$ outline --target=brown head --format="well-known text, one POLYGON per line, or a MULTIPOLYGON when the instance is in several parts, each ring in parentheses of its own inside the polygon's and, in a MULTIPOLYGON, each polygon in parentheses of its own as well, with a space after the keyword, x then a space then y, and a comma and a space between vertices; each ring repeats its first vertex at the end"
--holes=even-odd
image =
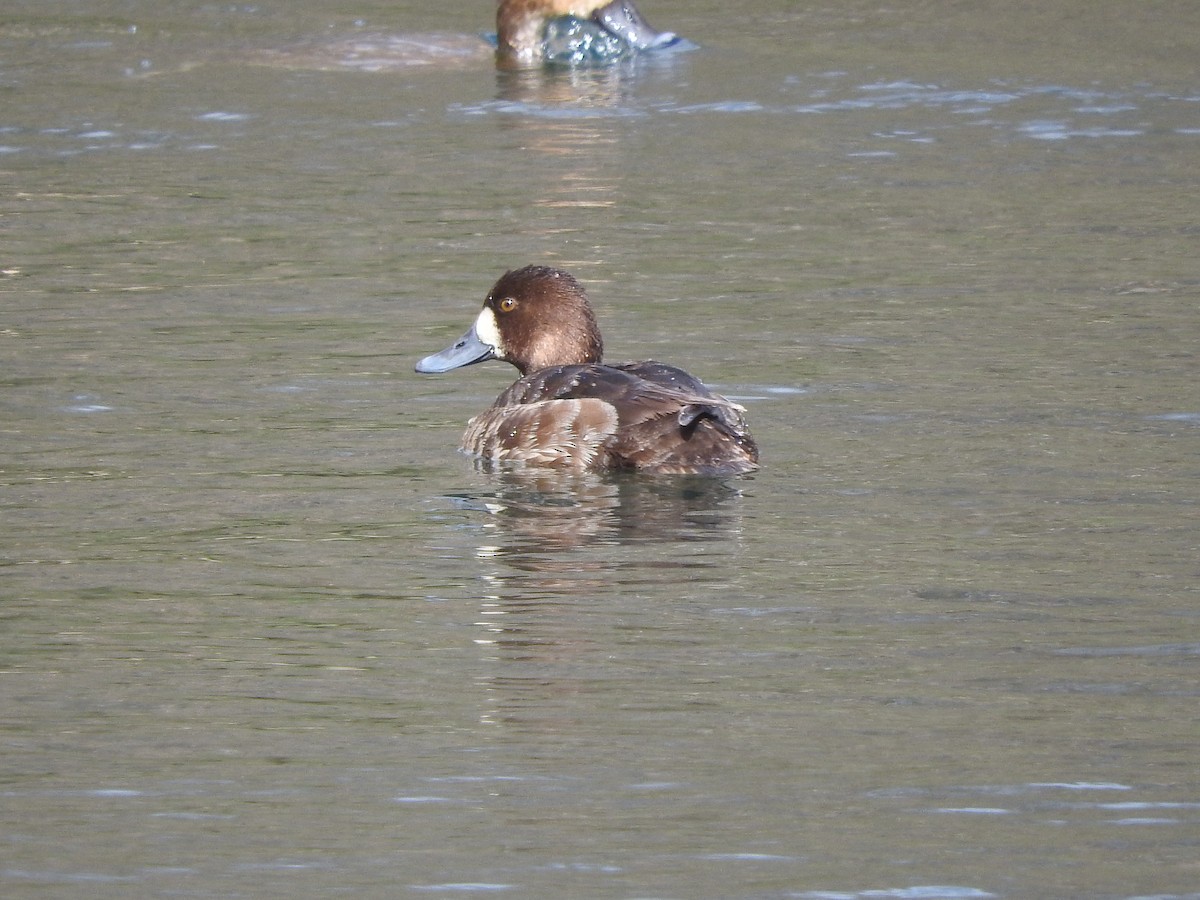
POLYGON ((461 339, 445 350, 421 360, 416 367, 417 372, 430 373, 441 372, 489 359, 509 361, 524 375, 552 366, 601 362, 603 353, 601 335, 583 286, 566 271, 543 266, 527 266, 507 273, 497 281, 485 299, 483 308, 473 325, 461 339))

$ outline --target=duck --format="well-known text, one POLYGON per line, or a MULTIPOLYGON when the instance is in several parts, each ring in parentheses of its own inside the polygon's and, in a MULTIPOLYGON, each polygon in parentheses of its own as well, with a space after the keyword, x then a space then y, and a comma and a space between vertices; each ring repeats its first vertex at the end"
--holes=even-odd
POLYGON ((251 53, 248 61, 256 65, 327 71, 353 70, 366 72, 471 69, 492 58, 498 69, 522 71, 544 66, 571 68, 608 64, 643 51, 669 47, 684 50, 694 47, 671 32, 660 32, 651 27, 631 0, 500 0, 496 9, 496 35, 444 33, 356 33, 346 38, 309 40, 281 48, 260 49, 251 53))
POLYGON ((746 474, 759 468, 759 451, 746 423, 743 407, 716 393, 683 369, 652 360, 614 364, 603 363, 603 340, 584 286, 567 271, 548 266, 528 265, 503 274, 487 294, 481 311, 464 335, 446 349, 417 361, 415 372, 433 375, 491 360, 507 361, 517 369, 520 377, 497 397, 492 406, 469 421, 459 448, 488 464, 505 463, 593 473, 629 470, 652 474, 725 476, 746 474))
POLYGON ((501 0, 497 9, 497 60, 501 65, 526 66, 547 61, 547 30, 555 20, 568 16, 580 21, 580 29, 564 38, 574 46, 566 58, 582 60, 595 56, 605 59, 620 55, 627 49, 638 51, 666 46, 678 40, 673 32, 658 32, 649 25, 631 0, 501 0), (606 51, 595 46, 607 40, 613 46, 606 51))

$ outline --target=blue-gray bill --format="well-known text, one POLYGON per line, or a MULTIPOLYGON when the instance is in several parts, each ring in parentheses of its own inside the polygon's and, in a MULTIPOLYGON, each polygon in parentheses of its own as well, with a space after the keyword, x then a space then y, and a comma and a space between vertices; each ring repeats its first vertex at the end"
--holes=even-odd
POLYGON ((592 19, 601 25, 610 33, 617 36, 634 49, 643 50, 665 46, 677 38, 673 32, 658 32, 647 23, 639 11, 630 0, 614 0, 592 14, 592 19))
POLYGON ((473 324, 460 339, 444 350, 421 359, 415 366, 415 371, 424 374, 441 373, 494 358, 495 348, 481 340, 478 336, 475 325, 473 324))

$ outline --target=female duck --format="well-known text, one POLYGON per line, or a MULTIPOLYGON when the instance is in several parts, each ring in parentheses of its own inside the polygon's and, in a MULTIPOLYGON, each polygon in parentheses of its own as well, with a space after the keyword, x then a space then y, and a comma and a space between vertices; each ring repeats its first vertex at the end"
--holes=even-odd
POLYGON ((554 19, 571 15, 592 30, 587 40, 611 39, 619 49, 643 50, 668 45, 677 39, 672 32, 657 32, 647 23, 631 0, 500 0, 497 11, 497 55, 501 62, 522 66, 542 62, 546 52, 545 43, 547 26, 554 19))
POLYGON ((477 319, 463 337, 442 352, 424 358, 415 366, 418 373, 439 373, 491 359, 509 361, 523 376, 499 396, 491 408, 470 420, 462 441, 462 449, 482 458, 581 471, 632 469, 664 474, 732 475, 756 470, 759 452, 743 417, 744 408, 715 393, 683 370, 653 361, 603 365, 601 336, 583 286, 568 273, 548 267, 528 266, 505 274, 492 288, 477 319))

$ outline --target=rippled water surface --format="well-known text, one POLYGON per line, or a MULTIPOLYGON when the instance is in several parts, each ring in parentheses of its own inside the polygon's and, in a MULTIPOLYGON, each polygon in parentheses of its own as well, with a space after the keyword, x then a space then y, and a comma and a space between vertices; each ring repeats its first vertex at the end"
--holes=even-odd
POLYGON ((96 3, 16 3, 0 23, 0 338, 1 894, 5 897, 226 897, 433 896, 753 898, 1200 897, 1200 253, 1200 6, 1057 2, 996 11, 955 3, 821 5, 643 0, 646 17, 698 46, 598 72, 496 73, 484 43, 491 3, 96 3), (465 422, 514 377, 501 363, 423 378, 411 366, 461 333, 500 272, 531 261, 567 267, 589 285, 612 359, 656 357, 683 365, 745 406, 764 455, 761 473, 728 481, 487 474, 453 451, 465 422))

